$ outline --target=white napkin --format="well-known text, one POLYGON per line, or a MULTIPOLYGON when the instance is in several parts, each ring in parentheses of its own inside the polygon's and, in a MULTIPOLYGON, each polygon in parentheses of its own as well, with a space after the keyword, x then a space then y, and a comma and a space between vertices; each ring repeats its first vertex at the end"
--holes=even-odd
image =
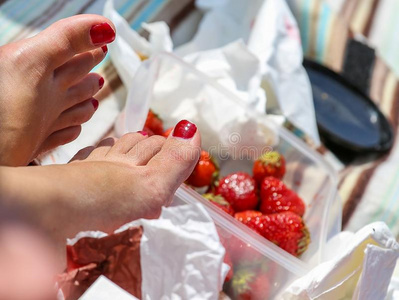
POLYGON ((356 233, 343 232, 334 237, 327 246, 329 250, 329 260, 316 267, 303 277, 295 280, 278 299, 290 300, 309 299, 337 300, 339 299, 368 300, 384 299, 387 293, 387 289, 399 254, 399 245, 385 223, 378 222, 367 225, 356 233))
POLYGON ((305 70, 302 65, 303 56, 299 32, 296 22, 285 1, 277 0, 252 0, 249 6, 248 1, 238 0, 223 0, 213 1, 197 0, 197 4, 200 8, 209 10, 205 15, 194 38, 190 42, 175 49, 176 54, 183 56, 202 51, 220 48, 241 38, 248 45, 248 49, 260 60, 263 85, 269 91, 268 96, 271 94, 276 97, 283 114, 293 123, 309 135, 316 144, 320 144, 316 123, 310 83, 305 70))
POLYGON ((302 49, 299 30, 294 17, 288 7, 286 1, 276 0, 265 0, 262 5, 256 17, 248 42, 248 47, 260 60, 263 67, 263 80, 272 87, 272 91, 275 95, 280 106, 282 113, 295 125, 306 133, 312 138, 316 145, 320 144, 315 115, 312 92, 310 82, 306 72, 302 65, 303 57, 302 49))
POLYGON ((229 93, 236 95, 239 100, 261 113, 265 111, 266 99, 264 90, 260 88, 261 76, 261 66, 258 58, 250 52, 245 44, 241 41, 236 41, 220 48, 202 52, 191 53, 183 58, 191 64, 187 68, 174 57, 163 56, 150 65, 146 61, 138 73, 136 62, 138 58, 137 51, 151 57, 163 50, 169 53, 172 49, 172 44, 167 26, 163 23, 142 24, 150 33, 150 43, 141 38, 113 8, 113 0, 108 0, 103 13, 114 22, 118 36, 115 41, 110 47, 111 58, 128 91, 126 107, 117 120, 115 128, 118 136, 128 132, 142 130, 150 105, 162 119, 166 120, 166 127, 174 125, 183 118, 187 118, 194 122, 201 128, 201 132, 209 137, 203 139, 205 148, 217 144, 229 147, 234 147, 238 152, 241 147, 253 147, 259 156, 267 146, 274 145, 277 141, 277 136, 273 129, 245 113, 245 107, 236 105, 229 100, 229 95, 221 94, 217 89, 213 89, 208 81, 215 81, 228 88, 229 93), (207 74, 210 78, 204 79, 190 76, 192 67, 207 74), (237 143, 236 136, 240 136, 240 143, 237 143), (260 129, 255 128, 260 123, 260 129))
POLYGON ((114 283, 105 276, 101 275, 90 287, 78 300, 108 300, 112 299, 123 300, 138 300, 138 299, 114 283))
POLYGON ((142 219, 128 224, 115 231, 119 232, 133 226, 143 226, 143 233, 140 251, 142 271, 142 299, 150 300, 167 299, 217 299, 226 275, 226 269, 222 268, 225 250, 221 244, 213 221, 202 205, 186 205, 167 208, 163 208, 160 218, 155 220, 148 220, 142 219))
POLYGON ((260 87, 261 83, 261 67, 259 59, 252 53, 248 49, 243 40, 239 39, 220 48, 196 52, 183 57, 186 62, 188 62, 196 68, 206 74, 212 79, 224 86, 234 93, 251 107, 261 113, 265 113, 266 103, 266 96, 264 90, 260 87))
POLYGON ((113 22, 115 26, 117 34, 114 42, 108 45, 109 50, 112 61, 120 76, 122 81, 127 88, 130 86, 134 75, 140 65, 141 61, 139 54, 144 55, 148 57, 157 53, 164 51, 168 52, 172 51, 173 45, 170 35, 169 28, 166 23, 161 21, 150 24, 144 23, 143 22, 142 27, 149 32, 149 41, 139 35, 137 32, 130 28, 130 26, 124 18, 114 9, 113 0, 109 0, 105 3, 103 15, 113 22))
MULTIPOLYGON (((254 160, 277 143, 278 139, 275 128, 265 117, 247 109, 248 103, 237 96, 240 92, 234 93, 217 84, 215 81, 172 54, 162 54, 143 63, 131 84, 125 109, 118 121, 119 127, 123 129, 122 133, 140 130, 144 124, 149 106, 164 120, 165 128, 173 126, 182 119, 187 119, 196 124, 201 130, 202 147, 215 157, 222 158, 238 158, 238 154, 244 159, 244 155, 251 156, 254 160)), ((226 72, 222 80, 226 81, 226 72)))

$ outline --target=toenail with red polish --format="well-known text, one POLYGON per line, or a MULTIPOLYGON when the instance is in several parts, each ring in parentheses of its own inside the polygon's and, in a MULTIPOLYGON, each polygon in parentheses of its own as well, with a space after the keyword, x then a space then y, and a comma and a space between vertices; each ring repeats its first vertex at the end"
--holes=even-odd
POLYGON ((144 136, 148 136, 148 133, 145 131, 137 131, 137 133, 139 133, 144 136))
POLYGON ((95 25, 91 27, 90 31, 90 35, 92 42, 94 45, 98 45, 112 42, 115 38, 115 32, 111 26, 107 23, 100 23, 102 24, 95 25))
POLYGON ((186 120, 182 120, 176 125, 173 132, 173 136, 185 139, 189 139, 193 137, 197 130, 197 129, 196 125, 186 120))
POLYGON ((104 81, 105 82, 103 77, 102 76, 99 80, 99 86, 100 90, 104 85, 104 81))
POLYGON ((91 101, 95 111, 96 109, 97 111, 97 109, 99 105, 99 104, 98 100, 95 99, 91 99, 93 100, 91 101))
POLYGON ((106 45, 105 45, 101 47, 101 48, 106 56, 106 53, 107 55, 108 49, 106 45))

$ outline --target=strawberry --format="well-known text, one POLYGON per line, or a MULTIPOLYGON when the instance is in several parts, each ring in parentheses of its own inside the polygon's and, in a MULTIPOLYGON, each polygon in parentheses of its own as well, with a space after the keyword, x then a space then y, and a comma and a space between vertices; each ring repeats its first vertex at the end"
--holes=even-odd
POLYGON ((174 128, 175 127, 172 127, 168 128, 168 129, 164 131, 162 135, 167 138, 173 130, 174 128))
POLYGON ((253 218, 255 218, 261 216, 262 214, 261 212, 253 210, 249 210, 240 212, 234 214, 235 219, 236 219, 241 222, 245 224, 246 224, 253 218))
POLYGON ((310 240, 309 232, 302 219, 299 215, 288 211, 289 212, 284 212, 267 215, 263 215, 252 219, 248 222, 248 226, 253 229, 265 238, 274 243, 281 248, 293 255, 298 256, 306 250, 310 240))
POLYGON ((235 299, 246 300, 259 300, 268 299, 270 287, 269 279, 267 275, 257 271, 251 268, 244 268, 236 271, 233 277, 231 282, 231 286, 235 299))
POLYGON ((208 194, 204 194, 203 197, 210 201, 210 202, 218 207, 224 211, 232 216, 234 216, 234 211, 232 207, 223 197, 219 195, 216 195, 209 193, 208 194))
POLYGON ((286 187, 284 183, 278 179, 273 177, 267 177, 262 180, 260 191, 260 211, 264 214, 268 214, 286 211, 291 211, 301 216, 303 216, 305 212, 305 205, 301 198, 293 191, 286 187))
POLYGON ((264 259, 263 255, 260 253, 249 244, 243 241, 236 237, 231 236, 226 244, 226 251, 229 251, 229 253, 234 265, 240 265, 245 262, 247 263, 251 262, 256 262, 256 264, 264 259))
POLYGON ((153 131, 147 127, 144 127, 143 130, 145 132, 149 135, 147 136, 151 136, 155 135, 153 131))
POLYGON ((144 126, 144 130, 148 129, 156 135, 163 135, 164 130, 163 129, 163 123, 162 121, 157 114, 156 114, 150 109, 148 113, 146 121, 144 126))
POLYGON ((214 160, 206 150, 202 150, 199 160, 190 176, 187 180, 186 183, 192 186, 197 187, 202 187, 209 186, 218 178, 219 172, 219 168, 214 160))
POLYGON ((230 269, 227 274, 225 280, 225 282, 227 282, 231 280, 233 276, 233 264, 230 257, 229 253, 226 251, 223 262, 229 266, 230 268, 230 269))
POLYGON ((256 187, 256 183, 254 179, 248 174, 243 172, 237 172, 228 175, 221 179, 220 179, 216 188, 215 193, 221 195, 232 205, 233 209, 237 212, 248 210, 252 210, 256 208, 258 201, 256 187))
POLYGON ((282 179, 285 173, 285 161, 284 156, 276 151, 270 151, 272 152, 267 152, 263 154, 254 162, 253 169, 253 177, 259 185, 264 177, 271 176, 282 179))

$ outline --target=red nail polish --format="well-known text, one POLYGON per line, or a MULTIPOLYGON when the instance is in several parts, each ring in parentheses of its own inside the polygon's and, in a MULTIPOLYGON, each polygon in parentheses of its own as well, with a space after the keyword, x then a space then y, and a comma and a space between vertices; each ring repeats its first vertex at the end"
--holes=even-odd
POLYGON ((107 53, 108 51, 107 45, 102 46, 101 48, 106 56, 107 53))
POLYGON ((173 132, 173 136, 185 139, 189 139, 192 138, 197 130, 197 129, 196 125, 186 120, 182 120, 176 125, 173 132))
POLYGON ((99 80, 99 88, 101 89, 103 87, 104 83, 105 82, 103 77, 102 76, 99 80))
POLYGON ((94 110, 98 110, 97 109, 99 105, 99 104, 98 100, 94 99, 91 100, 91 101, 94 108, 94 110))
POLYGON ((115 33, 112 27, 107 23, 100 23, 102 24, 95 25, 91 27, 90 31, 90 35, 92 42, 94 45, 98 45, 112 42, 115 38, 115 33))
POLYGON ((144 136, 148 136, 148 133, 145 131, 137 131, 137 133, 139 133, 143 135, 144 136))

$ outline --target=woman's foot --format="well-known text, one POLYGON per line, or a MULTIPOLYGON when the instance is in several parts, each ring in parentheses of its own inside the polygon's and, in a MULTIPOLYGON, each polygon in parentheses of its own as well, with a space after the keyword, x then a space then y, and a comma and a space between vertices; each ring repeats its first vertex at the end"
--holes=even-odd
POLYGON ((115 31, 111 22, 102 16, 94 15, 80 15, 58 21, 34 37, 6 45, 0 48, 0 165, 20 166, 26 165, 40 153, 69 142, 77 138, 81 129, 81 124, 89 120, 98 106, 98 101, 92 98, 104 84, 104 80, 99 74, 89 73, 105 56, 107 51, 106 44, 112 42, 115 37, 115 31))
POLYGON ((149 136, 142 133, 129 133, 117 140, 110 138, 102 141, 97 147, 88 147, 78 152, 71 163, 64 165, 59 165, 18 168, 0 168, 3 172, 4 184, 0 189, 9 199, 14 199, 13 203, 29 209, 30 215, 57 240, 60 251, 64 250, 66 237, 73 237, 78 231, 97 230, 111 232, 127 222, 140 218, 155 218, 159 216, 162 206, 170 204, 177 188, 188 178, 200 156, 200 135, 195 125, 187 121, 181 121, 176 126, 172 134, 166 139, 160 136, 149 136))
MULTIPOLYGON (((130 213, 126 221, 139 218, 155 218, 159 216, 162 205, 169 205, 176 190, 189 176, 199 158, 200 149, 200 136, 195 125, 184 120, 178 123, 173 132, 167 139, 156 135, 149 137, 145 131, 126 134, 119 139, 109 138, 102 141, 95 147, 88 147, 81 150, 72 158, 70 165, 83 168, 101 163, 104 169, 99 168, 96 172, 92 174, 92 179, 100 180, 95 192, 97 200, 100 194, 108 204, 111 198, 125 199, 119 207, 114 207, 115 212, 122 208, 125 212, 126 206, 130 207, 130 213), (106 179, 111 181, 104 184, 104 170, 114 175, 110 179, 107 175, 106 179), (101 192, 101 182, 105 185, 101 192), (116 168, 114 172, 110 172, 112 168, 116 168), (134 201, 126 203, 129 199, 134 201), (119 188, 109 188, 110 186, 119 188)), ((121 210, 118 215, 122 214, 121 210)))
POLYGON ((54 281, 54 277, 56 273, 56 260, 54 248, 50 242, 38 231, 28 225, 18 221, 4 222, 4 220, 0 220, 0 235, 1 239, 0 248, 0 299, 19 300, 31 299, 32 300, 56 300, 56 291, 54 281))

